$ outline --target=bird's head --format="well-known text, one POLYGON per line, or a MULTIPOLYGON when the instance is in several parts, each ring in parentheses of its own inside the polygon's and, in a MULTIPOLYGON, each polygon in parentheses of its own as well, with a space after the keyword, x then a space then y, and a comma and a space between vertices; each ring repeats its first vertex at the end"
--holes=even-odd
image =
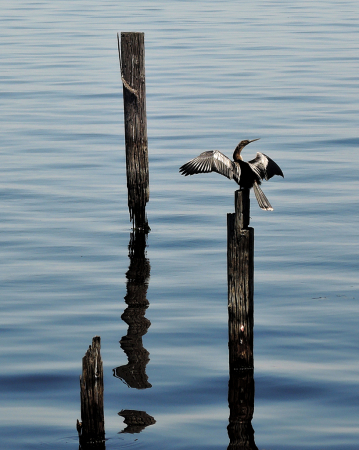
POLYGON ((261 138, 256 138, 258 139, 248 140, 242 140, 237 146, 234 151, 233 156, 233 160, 235 161, 242 160, 241 152, 244 147, 250 143, 260 139, 261 138))

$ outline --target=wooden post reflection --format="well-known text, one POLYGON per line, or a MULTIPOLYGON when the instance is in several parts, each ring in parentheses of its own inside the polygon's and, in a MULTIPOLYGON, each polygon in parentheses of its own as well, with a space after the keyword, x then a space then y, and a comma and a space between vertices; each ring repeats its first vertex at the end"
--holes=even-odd
POLYGON ((155 424, 156 420, 151 416, 144 411, 132 410, 121 410, 117 415, 124 417, 124 423, 128 426, 120 433, 130 433, 132 434, 139 433, 145 429, 148 426, 155 424))
POLYGON ((128 358, 128 364, 118 367, 114 369, 114 376, 120 378, 130 387, 138 389, 145 389, 153 386, 148 382, 148 377, 146 373, 146 366, 149 361, 149 353, 143 346, 142 336, 146 334, 151 323, 145 316, 149 303, 146 297, 150 274, 150 263, 145 254, 147 234, 142 230, 135 229, 131 234, 129 246, 129 253, 130 263, 129 268, 126 274, 127 282, 127 293, 125 297, 125 301, 128 306, 120 317, 129 325, 127 335, 122 337, 120 342, 121 346, 128 358))
POLYGON ((250 210, 249 189, 235 191, 235 213, 227 215, 227 257, 228 291, 229 361, 230 374, 228 399, 230 412, 228 429, 229 443, 228 450, 257 450, 254 439, 254 431, 251 423, 254 411, 253 342, 253 287, 254 265, 254 229, 249 227, 250 210))

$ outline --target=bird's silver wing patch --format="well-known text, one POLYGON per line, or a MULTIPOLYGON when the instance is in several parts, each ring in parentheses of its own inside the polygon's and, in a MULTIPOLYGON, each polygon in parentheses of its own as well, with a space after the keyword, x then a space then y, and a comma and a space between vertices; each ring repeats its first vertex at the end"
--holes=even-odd
POLYGON ((270 180, 274 175, 278 175, 284 177, 283 173, 279 166, 270 158, 264 154, 260 152, 258 152, 253 160, 247 162, 254 172, 262 179, 270 180))
POLYGON ((181 166, 179 170, 181 174, 186 176, 195 174, 199 173, 203 173, 216 172, 230 179, 237 178, 236 168, 233 162, 227 157, 222 153, 217 150, 213 151, 207 151, 202 153, 185 164, 181 166))

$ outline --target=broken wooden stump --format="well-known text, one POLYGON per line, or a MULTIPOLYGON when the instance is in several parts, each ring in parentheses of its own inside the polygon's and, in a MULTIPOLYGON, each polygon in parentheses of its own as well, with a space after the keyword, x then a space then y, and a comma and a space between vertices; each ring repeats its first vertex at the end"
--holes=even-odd
POLYGON ((77 420, 77 429, 79 434, 80 448, 86 449, 90 446, 98 448, 104 448, 105 435, 104 418, 104 398, 103 365, 100 352, 101 344, 101 340, 100 336, 95 336, 92 341, 92 345, 90 346, 82 360, 82 374, 80 378, 81 414, 81 423, 77 420))

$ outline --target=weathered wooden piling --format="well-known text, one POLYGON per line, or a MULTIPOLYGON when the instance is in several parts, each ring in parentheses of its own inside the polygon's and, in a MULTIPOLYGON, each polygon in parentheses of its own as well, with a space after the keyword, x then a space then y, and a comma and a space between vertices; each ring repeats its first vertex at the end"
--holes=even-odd
POLYGON ((121 75, 123 86, 124 112, 126 156, 126 164, 128 195, 128 204, 130 215, 130 219, 136 228, 147 228, 147 223, 145 209, 146 205, 149 200, 149 180, 146 105, 145 72, 145 58, 144 33, 126 32, 121 32, 121 41, 118 33, 117 35, 121 75))
POLYGON ((227 215, 227 259, 228 283, 229 343, 229 364, 230 372, 228 400, 230 411, 228 430, 230 442, 227 450, 258 450, 254 440, 254 432, 251 421, 253 417, 254 407, 253 332, 254 320, 253 316, 254 310, 253 305, 254 261, 254 229, 249 227, 250 219, 250 206, 249 189, 235 191, 235 213, 227 215))
POLYGON ((244 189, 235 191, 235 213, 227 214, 227 258, 228 292, 229 334, 229 354, 230 368, 234 370, 243 369, 253 369, 253 288, 254 266, 254 230, 249 225, 250 210, 249 193, 249 189, 244 189))
POLYGON ((81 418, 82 422, 77 421, 77 429, 79 434, 80 444, 80 448, 88 448, 88 446, 96 446, 96 448, 104 448, 105 435, 104 418, 104 398, 103 365, 100 352, 101 344, 101 337, 95 336, 92 341, 92 345, 90 346, 82 360, 82 375, 80 379, 81 411, 81 418))

